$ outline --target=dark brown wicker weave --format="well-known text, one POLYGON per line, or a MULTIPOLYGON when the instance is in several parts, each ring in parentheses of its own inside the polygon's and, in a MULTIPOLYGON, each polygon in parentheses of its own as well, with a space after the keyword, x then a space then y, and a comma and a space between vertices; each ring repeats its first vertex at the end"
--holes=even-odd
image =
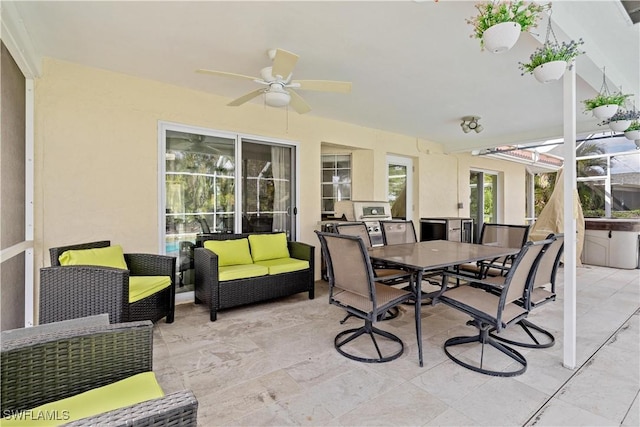
MULTIPOLYGON (((24 337, 12 338, 3 335, 1 347, 1 407, 4 414, 13 413, 65 398, 118 381, 136 374, 152 370, 153 326, 150 321, 144 321, 69 329, 24 337)), ((167 396, 77 421, 70 424, 76 426, 112 425, 117 426, 196 426, 198 402, 191 391, 181 391, 167 396)))
POLYGON ((39 323, 46 323, 104 313, 109 313, 111 323, 116 323, 140 320, 149 320, 156 322, 166 316, 166 323, 172 323, 174 319, 175 299, 175 279, 176 257, 152 254, 125 254, 125 260, 130 270, 93 266, 60 266, 59 257, 66 250, 109 247, 110 241, 99 241, 50 249, 51 266, 40 269, 40 300, 39 323), (130 304, 128 301, 130 276, 169 276, 172 282, 170 286, 146 298, 130 304))
POLYGON ((299 242, 288 242, 290 257, 309 261, 309 269, 275 275, 269 275, 245 279, 218 281, 218 258, 215 253, 202 247, 204 240, 222 240, 237 239, 246 237, 250 234, 209 234, 198 237, 197 246, 194 251, 195 263, 195 303, 206 303, 210 310, 210 320, 215 321, 217 317, 217 310, 283 297, 302 292, 309 292, 309 299, 314 299, 314 246, 299 242))

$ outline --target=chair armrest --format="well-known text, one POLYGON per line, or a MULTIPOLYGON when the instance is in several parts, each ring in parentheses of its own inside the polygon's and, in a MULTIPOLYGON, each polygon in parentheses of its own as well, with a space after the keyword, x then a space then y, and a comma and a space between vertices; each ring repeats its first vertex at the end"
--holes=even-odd
POLYGON ((40 269, 40 298, 39 323, 45 323, 105 313, 109 314, 111 323, 122 322, 122 317, 128 303, 129 287, 129 271, 115 268, 90 266, 63 266, 61 267, 45 267, 40 269))
POLYGON ((209 249, 196 247, 194 250, 194 258, 195 280, 197 284, 200 281, 203 285, 209 285, 218 281, 218 255, 209 249))
POLYGON ((168 276, 172 278, 172 281, 175 275, 176 257, 154 254, 128 253, 130 254, 124 254, 125 260, 132 276, 168 276))
POLYGON ((20 411, 72 396, 94 388, 103 386, 136 374, 152 370, 153 324, 149 321, 134 322, 87 327, 83 329, 67 329, 40 335, 8 340, 1 343, 1 388, 1 406, 3 410, 20 411))
POLYGON ((186 390, 169 394, 161 398, 155 399, 124 408, 111 411, 65 424, 68 427, 91 427, 100 425, 119 426, 197 426, 197 412, 198 402, 191 391, 186 390))
POLYGON ((310 263, 314 263, 314 255, 315 247, 311 245, 302 242, 292 241, 288 241, 288 247, 290 255, 293 258, 309 261, 310 263))

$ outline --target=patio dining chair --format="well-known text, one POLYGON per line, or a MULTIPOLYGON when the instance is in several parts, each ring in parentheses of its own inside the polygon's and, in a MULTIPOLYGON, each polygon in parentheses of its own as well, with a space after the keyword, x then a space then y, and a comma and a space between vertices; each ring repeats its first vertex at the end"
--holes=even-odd
MULTIPOLYGON (((391 220, 389 221, 380 221, 381 228, 385 245, 391 245, 411 243, 417 243, 417 237, 413 221, 409 220, 391 220)), ((423 276, 423 280, 434 286, 441 287, 442 280, 440 272, 436 271, 437 272, 431 272, 427 275, 423 276)), ((422 292, 423 295, 422 304, 431 304, 431 300, 429 298, 425 298, 426 292, 422 292)), ((410 290, 410 286, 405 286, 403 290, 410 290)), ((413 300, 407 303, 409 304, 413 304, 413 300)))
MULTIPOLYGON (((533 277, 528 286, 522 299, 517 302, 529 312, 549 302, 556 300, 556 280, 557 272, 562 256, 564 248, 564 234, 552 234, 547 235, 546 240, 552 241, 543 250, 533 277)), ((555 342, 555 338, 552 333, 533 323, 528 318, 520 320, 518 324, 528 337, 526 341, 508 338, 492 332, 493 338, 510 344, 528 348, 547 348, 553 346, 555 342)))
MULTIPOLYGON (((378 282, 390 285, 394 285, 409 282, 412 277, 412 272, 394 267, 390 267, 383 264, 373 264, 373 271, 378 282)), ((367 249, 372 247, 371 241, 367 226, 364 222, 357 222, 353 223, 338 224, 333 226, 338 234, 356 236, 361 237, 367 249)), ((395 307, 384 313, 380 320, 389 320, 397 317, 399 314, 398 308, 395 307)), ((349 314, 341 321, 342 324, 353 315, 349 314)), ((406 286, 405 290, 410 290, 410 286, 406 286)))
POLYGON ((123 253, 119 246, 111 246, 110 240, 93 242, 50 248, 51 267, 40 268, 40 292, 39 323, 47 323, 105 313, 109 314, 111 323, 115 323, 148 320, 155 322, 163 318, 169 323, 174 322, 176 257, 155 254, 123 253))
MULTIPOLYGON (((411 279, 411 274, 406 270, 400 269, 396 267, 389 267, 383 264, 374 264, 374 273, 379 282, 387 284, 395 284, 407 282, 411 279)), ((370 236, 366 224, 363 222, 357 222, 353 223, 336 224, 335 229, 338 234, 345 235, 357 236, 361 237, 367 249, 372 247, 370 236)))
POLYGON ((334 338, 334 346, 339 353, 350 359, 367 363, 378 363, 387 362, 400 357, 404 350, 404 345, 401 339, 395 335, 374 326, 382 314, 388 310, 410 299, 413 295, 412 293, 379 283, 376 280, 366 246, 361 237, 316 231, 326 260, 329 280, 329 302, 364 320, 364 324, 361 328, 349 329, 341 332, 334 338), (375 355, 369 355, 370 349, 363 349, 364 342, 356 339, 364 335, 369 335, 375 349, 375 355))
MULTIPOLYGON (((484 223, 482 229, 479 244, 511 248, 522 248, 529 238, 530 225, 525 225, 503 224, 491 223, 484 223)), ((481 261, 476 263, 464 264, 458 267, 459 273, 478 278, 482 278, 488 276, 505 276, 511 266, 514 256, 508 256, 489 260, 481 261)))
POLYGON ((385 245, 401 244, 406 243, 413 243, 417 242, 417 238, 413 221, 407 220, 394 220, 390 221, 380 221, 380 225, 382 232, 385 245))
MULTIPOLYGON (((553 241, 545 240, 538 242, 529 242, 524 245, 513 261, 512 266, 505 277, 500 276, 474 280, 485 285, 482 288, 465 284, 450 288, 443 288, 434 299, 434 304, 443 303, 472 317, 466 324, 477 328, 479 334, 471 336, 459 336, 448 339, 444 344, 444 352, 453 362, 473 371, 494 376, 507 377, 519 375, 525 372, 527 367, 527 360, 521 353, 493 338, 491 331, 499 332, 519 322, 527 316, 528 310, 519 303, 529 285, 543 249, 553 241), (484 366, 485 345, 498 350, 516 363, 516 368, 505 370, 491 369, 484 366), (450 348, 472 343, 481 343, 479 362, 468 356, 460 347, 455 355, 450 348), (487 291, 484 287, 491 287, 493 291, 487 291)), ((452 272, 445 272, 446 276, 457 276, 452 272)))

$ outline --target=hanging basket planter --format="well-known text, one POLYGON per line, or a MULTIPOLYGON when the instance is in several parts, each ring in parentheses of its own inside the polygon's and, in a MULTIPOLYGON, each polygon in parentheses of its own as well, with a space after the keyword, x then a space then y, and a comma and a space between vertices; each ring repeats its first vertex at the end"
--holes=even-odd
POLYGON ((484 48, 493 53, 502 53, 507 51, 513 47, 519 38, 521 31, 521 25, 515 22, 503 22, 493 26, 484 31, 482 38, 484 48))
POLYGON ((545 63, 538 66, 533 70, 533 74, 537 81, 541 83, 547 83, 558 80, 563 76, 567 66, 567 62, 563 60, 558 60, 545 63))
POLYGON ((631 125, 632 121, 630 120, 616 120, 614 121, 609 121, 609 126, 612 131, 617 132, 623 132, 631 125))
POLYGON ((640 130, 630 130, 632 131, 628 131, 624 132, 625 137, 628 139, 633 141, 640 140, 640 130))
POLYGON ((488 50, 493 53, 502 53, 512 48, 517 41, 521 32, 527 31, 537 26, 542 12, 551 8, 551 3, 541 4, 520 0, 493 0, 480 2, 476 4, 477 15, 465 20, 473 29, 472 38, 481 39, 481 48, 488 50))
POLYGON ((548 16, 547 32, 544 44, 536 49, 530 56, 528 63, 519 62, 519 68, 523 71, 522 75, 529 73, 533 74, 537 81, 544 83, 552 82, 561 79, 567 68, 571 69, 574 63, 576 57, 586 52, 579 50, 580 45, 585 44, 581 38, 577 41, 573 40, 569 42, 558 42, 552 27, 551 15, 548 16))
POLYGON ((614 92, 615 93, 610 92, 607 86, 606 75, 606 70, 603 68, 603 81, 602 86, 597 96, 594 98, 587 99, 582 101, 585 106, 585 112, 592 111, 594 117, 601 119, 608 119, 615 115, 624 104, 631 94, 624 94, 620 91, 614 92))
POLYGON ((603 105, 596 107, 592 109, 593 116, 599 119, 607 119, 613 116, 617 111, 620 105, 614 104, 606 104, 608 105, 603 105))

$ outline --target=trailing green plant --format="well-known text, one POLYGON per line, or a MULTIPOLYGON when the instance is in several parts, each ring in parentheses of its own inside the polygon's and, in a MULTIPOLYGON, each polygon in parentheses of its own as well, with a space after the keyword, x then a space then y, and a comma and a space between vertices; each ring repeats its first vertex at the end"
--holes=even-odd
POLYGON ((585 52, 578 48, 585 43, 581 38, 578 41, 562 42, 563 43, 551 42, 547 42, 542 46, 537 48, 531 55, 528 63, 519 62, 519 67, 522 72, 522 76, 526 73, 533 73, 534 69, 543 64, 554 61, 566 61, 569 65, 569 70, 573 66, 573 62, 576 57, 585 52))
POLYGON ((590 111, 600 106, 607 105, 615 105, 622 106, 625 102, 628 97, 633 96, 630 94, 623 94, 620 92, 616 92, 612 94, 606 93, 599 93, 595 98, 587 99, 582 101, 585 106, 585 111, 590 111))
POLYGON ((477 3, 475 6, 479 13, 478 15, 465 20, 466 22, 474 27, 474 32, 470 37, 481 39, 481 45, 483 45, 482 38, 485 31, 489 28, 497 24, 507 22, 513 22, 518 23, 521 27, 521 31, 526 31, 537 26, 540 14, 543 10, 550 8, 550 3, 541 5, 525 2, 521 0, 515 1, 485 2, 477 3))
POLYGON ((638 120, 634 120, 625 131, 626 132, 640 130, 640 123, 638 120))

